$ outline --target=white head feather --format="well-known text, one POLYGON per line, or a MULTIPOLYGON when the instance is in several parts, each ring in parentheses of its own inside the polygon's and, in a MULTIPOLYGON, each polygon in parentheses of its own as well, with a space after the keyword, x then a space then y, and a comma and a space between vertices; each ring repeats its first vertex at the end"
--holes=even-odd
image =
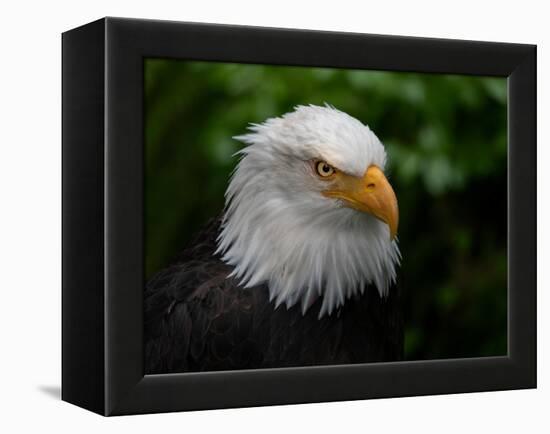
POLYGON ((383 171, 386 160, 386 152, 380 141, 370 129, 354 118, 332 107, 298 106, 295 111, 249 127, 250 133, 235 138, 249 145, 238 152, 242 157, 233 174, 226 192, 226 207, 217 252, 222 254, 223 261, 235 267, 232 273, 245 288, 265 283, 269 286, 270 297, 278 305, 284 302, 288 308, 300 301, 303 314, 319 296, 323 299, 319 317, 330 314, 354 294, 363 292, 367 284, 375 285, 382 297, 396 278, 395 266, 401 261, 397 242, 390 240, 388 226, 373 216, 344 206, 338 199, 328 198, 320 193, 327 185, 311 173, 309 160, 321 159, 347 174, 361 177, 370 165, 378 165, 383 171))

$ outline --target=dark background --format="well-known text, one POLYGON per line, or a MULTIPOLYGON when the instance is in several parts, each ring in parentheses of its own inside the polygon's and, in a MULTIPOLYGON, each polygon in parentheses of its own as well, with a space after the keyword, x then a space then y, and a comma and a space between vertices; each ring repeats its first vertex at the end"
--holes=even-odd
POLYGON ((506 256, 507 210, 506 79, 483 77, 215 63, 157 59, 146 59, 145 66, 145 196, 146 279, 165 266, 207 220, 221 212, 229 175, 237 160, 231 155, 243 146, 231 137, 245 132, 248 123, 259 122, 292 110, 295 105, 329 103, 368 124, 385 145, 389 156, 389 178, 399 200, 400 214, 399 243, 403 258, 399 280, 405 299, 405 355, 407 359, 425 359, 503 355, 507 353, 507 260, 506 256))

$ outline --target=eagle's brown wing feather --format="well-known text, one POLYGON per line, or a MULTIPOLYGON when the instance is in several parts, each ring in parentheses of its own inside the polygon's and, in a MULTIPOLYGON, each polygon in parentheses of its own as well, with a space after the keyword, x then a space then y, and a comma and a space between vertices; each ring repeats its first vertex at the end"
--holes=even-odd
POLYGON ((288 310, 284 305, 277 308, 269 301, 268 288, 264 285, 247 289, 240 287, 235 279, 227 277, 233 269, 214 255, 219 222, 215 220, 171 266, 155 275, 148 283, 145 295, 145 373, 159 373, 243 369, 371 362, 376 361, 399 360, 403 357, 403 330, 397 290, 393 287, 387 299, 380 299, 375 288, 366 288, 365 294, 347 302, 344 306, 330 316, 317 319, 320 306, 320 299, 303 316, 298 305, 288 310))

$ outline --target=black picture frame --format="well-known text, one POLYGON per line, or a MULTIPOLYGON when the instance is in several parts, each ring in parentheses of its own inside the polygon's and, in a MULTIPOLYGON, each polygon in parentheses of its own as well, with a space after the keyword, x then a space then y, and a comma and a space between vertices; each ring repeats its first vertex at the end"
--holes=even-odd
POLYGON ((111 18, 105 18, 62 34, 63 178, 62 399, 103 415, 113 415, 435 394, 529 388, 536 387, 536 46, 529 45, 355 34, 111 18), (143 61, 144 57, 399 71, 463 74, 508 77, 508 286, 508 356, 497 357, 414 361, 366 364, 158 375, 143 375, 142 309, 144 280, 143 229, 143 61))

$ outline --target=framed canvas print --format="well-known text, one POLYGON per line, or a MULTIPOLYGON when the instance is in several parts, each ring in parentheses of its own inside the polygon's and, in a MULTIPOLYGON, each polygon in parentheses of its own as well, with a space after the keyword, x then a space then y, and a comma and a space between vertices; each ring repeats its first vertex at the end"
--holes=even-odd
POLYGON ((109 415, 527 388, 536 387, 536 47, 528 45, 291 30, 108 18, 63 33, 63 354, 62 399, 104 415, 109 415))

